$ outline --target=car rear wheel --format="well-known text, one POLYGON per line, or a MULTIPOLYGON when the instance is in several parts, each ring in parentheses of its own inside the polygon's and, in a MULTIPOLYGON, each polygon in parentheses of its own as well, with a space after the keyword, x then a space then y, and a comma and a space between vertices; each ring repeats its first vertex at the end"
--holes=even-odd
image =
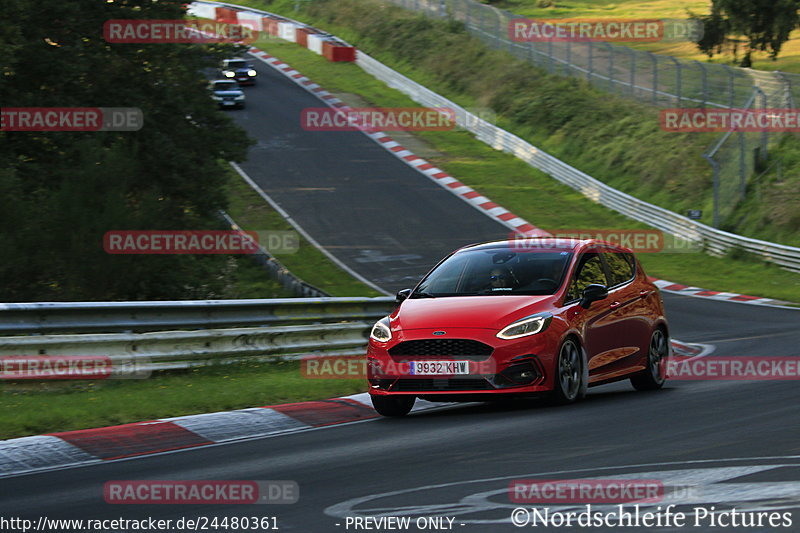
POLYGON ((584 375, 583 366, 583 359, 581 349, 574 339, 568 338, 561 346, 559 353, 557 362, 554 389, 550 397, 552 403, 559 404, 568 404, 577 400, 581 395, 584 375))
POLYGON ((416 396, 371 396, 371 400, 374 408, 381 416, 394 417, 404 416, 410 412, 416 400, 416 396))
POLYGON ((641 391, 661 389, 666 379, 664 375, 664 368, 669 352, 669 340, 663 329, 658 328, 652 334, 649 346, 647 358, 647 367, 645 371, 631 378, 631 382, 634 388, 641 391))

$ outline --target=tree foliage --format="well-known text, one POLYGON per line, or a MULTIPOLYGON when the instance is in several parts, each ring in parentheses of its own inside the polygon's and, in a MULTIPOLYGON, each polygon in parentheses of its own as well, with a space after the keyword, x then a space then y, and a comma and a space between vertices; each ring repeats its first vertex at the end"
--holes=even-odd
POLYGON ((0 132, 0 249, 4 256, 0 264, 0 299, 10 301, 87 299, 91 300, 217 297, 224 286, 227 260, 220 256, 110 255, 103 250, 103 235, 110 230, 218 229, 215 211, 225 207, 225 160, 243 160, 249 142, 245 133, 211 103, 202 70, 217 63, 222 56, 232 54, 232 45, 158 44, 110 44, 103 39, 103 23, 110 19, 178 19, 184 16, 183 0, 3 0, 4 23, 0 28, 0 95, 4 107, 138 107, 144 114, 144 128, 135 132, 0 132))
POLYGON ((752 63, 752 53, 756 51, 768 52, 770 58, 774 60, 779 54, 784 43, 789 39, 790 33, 800 25, 800 0, 712 0, 711 13, 707 15, 690 15, 693 19, 701 21, 705 30, 701 40, 697 42, 699 49, 710 57, 722 53, 726 48, 731 50, 736 61, 743 67, 750 67, 752 63), (745 40, 744 56, 738 60, 738 46, 740 42, 735 36, 742 36, 745 40))

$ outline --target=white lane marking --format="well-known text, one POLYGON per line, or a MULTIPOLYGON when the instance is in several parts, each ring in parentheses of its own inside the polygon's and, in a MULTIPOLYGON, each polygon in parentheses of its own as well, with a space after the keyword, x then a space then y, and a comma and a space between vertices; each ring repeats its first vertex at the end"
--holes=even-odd
MULTIPOLYGON (((776 457, 723 459, 630 465, 539 473, 532 473, 430 485, 360 497, 336 504, 325 509, 325 514, 336 517, 355 516, 388 516, 429 515, 454 517, 461 523, 485 524, 490 523, 508 523, 511 518, 478 519, 465 517, 478 513, 517 508, 520 504, 490 500, 492 496, 508 495, 508 486, 505 482, 502 488, 478 492, 464 496, 457 501, 434 504, 430 503, 431 496, 421 498, 429 502, 423 505, 387 507, 380 504, 366 508, 356 508, 368 502, 413 493, 447 488, 452 490, 456 486, 531 478, 545 479, 549 476, 587 472, 595 472, 591 477, 570 476, 574 479, 659 479, 665 486, 665 500, 649 504, 650 508, 671 503, 679 505, 724 503, 728 505, 747 508, 747 503, 753 502, 749 510, 800 508, 800 485, 799 481, 725 483, 736 478, 786 467, 799 468, 800 463, 787 463, 663 470, 612 475, 596 474, 604 471, 647 467, 731 462, 736 461, 797 460, 800 456, 780 456, 776 457)), ((551 510, 576 508, 577 503, 548 506, 551 510)), ((592 506, 600 510, 618 505, 601 504, 592 506)))
POLYGON ((384 295, 392 296, 391 293, 383 289, 352 269, 340 260, 321 245, 309 234, 278 204, 269 196, 234 162, 230 162, 231 165, 242 178, 289 223, 310 243, 325 255, 329 259, 343 270, 355 278, 371 288, 384 295))

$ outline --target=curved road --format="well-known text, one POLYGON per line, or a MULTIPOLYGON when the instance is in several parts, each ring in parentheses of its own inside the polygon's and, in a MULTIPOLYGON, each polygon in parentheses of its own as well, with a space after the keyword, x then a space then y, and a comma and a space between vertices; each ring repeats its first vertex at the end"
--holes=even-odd
MULTIPOLYGON (((722 528, 666 526, 656 531, 800 531, 800 397, 796 381, 669 381, 664 390, 638 394, 625 382, 591 390, 585 402, 555 409, 533 401, 505 405, 471 404, 418 413, 402 419, 379 419, 276 436, 0 480, 0 516, 64 518, 153 518, 275 516, 281 531, 311 533, 370 530, 348 527, 345 516, 452 517, 452 526, 436 530, 489 533, 519 529, 508 523, 514 507, 506 493, 511 479, 620 478, 658 479, 664 483, 666 497, 654 506, 676 503, 687 511, 696 507, 790 513, 791 527, 722 528), (295 480, 301 487, 297 504, 240 506, 108 505, 101 491, 106 480, 295 480)), ((405 166, 359 133, 323 134, 303 132, 296 123, 297 109, 320 104, 289 82, 259 67, 262 85, 248 91, 250 107, 236 118, 261 140, 244 169, 313 236, 365 276, 390 289, 410 284, 444 253, 463 242, 505 236, 508 231, 405 166), (415 256, 396 261, 357 261, 371 250, 376 254, 415 256)), ((713 344, 720 356, 800 356, 797 335, 800 311, 664 295, 674 337, 687 341, 713 344)), ((559 527, 558 531, 646 531, 638 527, 559 527)))

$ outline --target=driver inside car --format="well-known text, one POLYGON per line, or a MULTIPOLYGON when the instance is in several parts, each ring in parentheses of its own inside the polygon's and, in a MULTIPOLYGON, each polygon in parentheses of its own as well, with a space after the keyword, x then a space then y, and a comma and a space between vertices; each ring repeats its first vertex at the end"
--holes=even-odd
POLYGON ((504 289, 502 288, 512 289, 518 286, 518 282, 512 272, 506 268, 495 268, 490 272, 489 281, 489 288, 492 289, 504 289))

